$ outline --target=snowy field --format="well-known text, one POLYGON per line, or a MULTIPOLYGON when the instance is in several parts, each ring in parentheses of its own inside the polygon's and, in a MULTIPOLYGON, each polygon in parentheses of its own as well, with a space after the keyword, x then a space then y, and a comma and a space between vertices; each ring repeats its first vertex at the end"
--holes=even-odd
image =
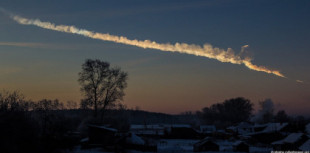
POLYGON ((161 153, 168 152, 166 153, 178 152, 193 152, 193 145, 199 141, 200 140, 194 140, 188 139, 190 140, 184 139, 161 139, 158 144, 157 148, 158 152, 163 152, 161 153))
MULTIPOLYGON (((200 140, 196 140, 188 139, 190 140, 182 139, 162 139, 158 142, 157 151, 159 153, 193 153, 193 145, 199 141, 200 140)), ((224 141, 220 143, 220 150, 222 151, 216 152, 212 151, 206 152, 199 152, 202 153, 228 153, 232 152, 231 142, 224 141)), ((86 149, 82 149, 78 146, 71 152, 76 153, 112 153, 110 152, 104 151, 103 149, 99 148, 86 149)), ((250 147, 250 153, 270 153, 272 149, 270 148, 254 147, 250 147)), ((149 152, 144 152, 132 150, 128 150, 125 152, 132 153, 147 153, 149 152)))

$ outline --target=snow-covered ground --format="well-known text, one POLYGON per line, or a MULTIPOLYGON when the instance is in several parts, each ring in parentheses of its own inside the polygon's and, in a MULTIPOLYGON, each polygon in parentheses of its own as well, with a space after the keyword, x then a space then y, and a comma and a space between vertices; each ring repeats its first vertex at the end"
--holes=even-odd
POLYGON ((113 153, 111 152, 107 152, 105 151, 101 148, 96 148, 86 149, 82 149, 80 148, 82 147, 78 146, 74 148, 73 151, 70 152, 75 153, 113 153))
MULTIPOLYGON (((161 139, 159 142, 157 147, 158 153, 193 153, 193 145, 201 140, 196 140, 176 139, 161 139)), ((215 142, 220 145, 220 151, 218 152, 205 152, 206 153, 225 153, 234 152, 231 150, 233 150, 232 146, 233 142, 229 141, 217 141, 219 142, 215 142)), ((273 148, 254 147, 250 147, 250 153, 270 153, 272 149, 273 148)), ((200 152, 200 153, 204 153, 204 152, 200 152)))
MULTIPOLYGON (((195 140, 191 139, 187 140, 188 139, 162 139, 158 142, 157 151, 159 153, 193 153, 193 145, 199 141, 200 140, 195 140)), ((218 152, 199 152, 202 153, 228 153, 232 152, 232 142, 226 141, 221 141, 223 142, 218 142, 216 143, 220 145, 220 151, 218 152)), ((78 146, 74 148, 74 149, 71 153, 112 153, 110 152, 104 151, 104 150, 100 148, 82 149, 78 146)), ((255 147, 250 147, 250 153, 269 153, 271 152, 272 148, 255 147)), ((149 152, 144 152, 132 150, 127 150, 128 153, 151 153, 149 152)))
POLYGON ((250 147, 250 153, 270 153, 272 150, 272 148, 257 147, 250 147))
POLYGON ((193 150, 193 145, 199 141, 200 140, 184 139, 161 139, 158 144, 157 147, 158 152, 192 152, 193 150))

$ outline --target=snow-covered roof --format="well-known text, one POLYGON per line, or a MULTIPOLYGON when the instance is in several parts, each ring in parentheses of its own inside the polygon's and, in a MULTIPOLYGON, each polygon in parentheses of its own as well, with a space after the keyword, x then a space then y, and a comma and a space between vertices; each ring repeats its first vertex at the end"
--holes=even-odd
POLYGON ((247 122, 242 122, 240 123, 236 126, 231 126, 226 129, 231 130, 237 132, 242 135, 248 134, 253 132, 253 127, 255 126, 247 122))
POLYGON ((136 129, 162 129, 165 127, 163 125, 153 124, 146 125, 138 124, 131 124, 130 127, 130 129, 133 129, 131 130, 136 129))
POLYGON ((191 125, 185 124, 168 124, 170 125, 163 125, 166 127, 181 128, 191 128, 191 125))
POLYGON ((308 140, 298 148, 301 150, 304 151, 309 151, 310 149, 310 139, 308 140))
POLYGON ((155 125, 157 124, 151 125, 140 125, 132 124, 130 127, 130 131, 136 134, 149 135, 164 135, 164 129, 165 129, 163 125, 155 125))
POLYGON ((130 131, 132 132, 139 135, 139 134, 144 135, 164 135, 164 130, 158 130, 160 131, 156 130, 139 130, 137 131, 130 131))
POLYGON ((93 127, 103 129, 110 131, 117 132, 117 129, 111 128, 109 128, 105 126, 89 125, 91 127, 93 127))
POLYGON ((287 123, 268 123, 266 124, 257 124, 253 126, 253 130, 255 128, 260 128, 258 127, 265 128, 261 131, 256 132, 254 131, 246 134, 250 136, 253 135, 265 133, 270 133, 282 130, 284 128, 289 124, 287 123))
POLYGON ((235 131, 236 129, 236 127, 235 126, 231 126, 226 129, 231 130, 235 131))
POLYGON ((90 141, 89 140, 89 138, 87 137, 80 140, 81 143, 86 142, 90 141))
POLYGON ((272 144, 275 144, 273 145, 277 144, 292 143, 294 143, 301 139, 304 134, 302 133, 292 133, 290 134, 285 138, 281 140, 273 142, 272 144))
POLYGON ((200 131, 206 133, 216 131, 216 127, 213 125, 201 125, 200 127, 200 131))
POLYGON ((130 127, 130 129, 161 129, 174 127, 175 128, 180 128, 182 127, 191 128, 191 125, 185 124, 150 124, 146 125, 140 124, 131 124, 130 127))
POLYGON ((213 125, 200 125, 200 128, 217 128, 213 125))
POLYGON ((239 140, 237 141, 236 141, 231 145, 236 146, 240 144, 244 142, 239 140))
POLYGON ((279 131, 288 125, 288 123, 268 123, 266 127, 263 131, 260 132, 265 133, 267 133, 277 131, 279 131))
POLYGON ((140 137, 134 134, 135 133, 130 133, 130 135, 126 138, 126 142, 132 144, 144 145, 145 144, 144 140, 140 137))
POLYGON ((199 141, 194 144, 195 146, 199 146, 202 145, 207 142, 211 142, 216 144, 213 140, 212 142, 210 137, 205 137, 205 138, 199 141))

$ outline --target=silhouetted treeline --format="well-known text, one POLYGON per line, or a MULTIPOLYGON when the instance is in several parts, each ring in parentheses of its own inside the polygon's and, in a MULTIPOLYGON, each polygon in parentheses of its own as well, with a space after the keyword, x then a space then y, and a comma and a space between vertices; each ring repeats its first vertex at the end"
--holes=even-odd
POLYGON ((275 113, 274 103, 271 99, 267 99, 258 103, 259 105, 259 109, 257 113, 253 114, 253 104, 250 100, 240 97, 236 98, 225 100, 224 102, 212 104, 210 107, 206 107, 196 113, 200 120, 202 124, 214 125, 218 128, 225 128, 228 126, 235 125, 241 122, 253 122, 261 124, 269 123, 273 122, 280 123, 289 123, 292 129, 299 129, 299 131, 304 131, 304 126, 310 122, 309 120, 302 116, 297 116, 293 117, 288 115, 284 110, 280 110, 275 113))
MULTIPOLYGON (((94 109, 77 109, 77 104, 73 102, 68 103, 70 107, 57 100, 50 100, 46 99, 35 101, 25 100, 23 95, 15 91, 14 92, 2 91, 0 94, 0 152, 7 153, 25 153, 29 152, 34 153, 56 153, 66 151, 70 151, 74 146, 78 145, 81 138, 87 137, 87 125, 97 123, 99 119, 94 117, 94 109), (73 109, 67 109, 71 107, 73 109)), ((127 109, 123 106, 116 108, 106 110, 105 115, 103 120, 100 119, 100 123, 117 129, 125 132, 129 130, 130 124, 189 124, 193 125, 208 124, 216 125, 218 127, 223 127, 245 121, 249 121, 252 116, 253 105, 249 100, 242 98, 233 98, 225 101, 221 103, 217 103, 205 108, 201 112, 195 113, 188 112, 177 115, 172 115, 160 113, 155 113, 139 110, 127 109)), ((303 131, 304 125, 310 121, 302 116, 294 117, 290 117, 282 110, 275 114, 270 112, 272 117, 270 121, 279 122, 289 122, 293 129, 299 129, 303 131)))
POLYGON ((242 122, 247 121, 249 120, 252 114, 253 109, 253 105, 250 101, 250 100, 240 97, 232 99, 226 100, 223 102, 214 104, 209 107, 207 107, 203 108, 201 112, 197 112, 200 117, 201 117, 205 124, 209 124, 216 125, 220 127, 224 127, 230 125, 242 122))
MULTIPOLYGON (((87 137, 87 125, 89 124, 98 123, 98 118, 93 117, 93 110, 92 109, 70 109, 61 102, 57 100, 51 100, 45 99, 37 101, 25 100, 24 96, 16 91, 11 92, 3 91, 0 94, 0 151, 6 153, 18 153, 22 152, 41 153, 55 153, 70 149, 79 144, 80 138, 87 137), (73 140, 72 134, 79 133, 79 137, 73 140)), ((169 124, 176 123, 184 123, 183 117, 158 113, 152 113, 144 111, 127 109, 124 107, 120 107, 115 109, 110 109, 106 111, 103 122, 99 121, 102 125, 108 125, 121 131, 128 131, 130 124, 154 124, 165 123, 169 124)), ((76 105, 71 102, 70 105, 72 105, 76 108, 76 105)))
POLYGON ((73 141, 68 141, 67 136, 69 132, 76 129, 81 122, 79 117, 74 116, 63 113, 63 104, 56 100, 48 100, 46 99, 35 102, 25 100, 23 95, 15 91, 13 92, 4 91, 0 93, 0 146, 1 152, 8 153, 17 153, 24 152, 39 153, 60 152, 61 149, 73 147, 73 141))

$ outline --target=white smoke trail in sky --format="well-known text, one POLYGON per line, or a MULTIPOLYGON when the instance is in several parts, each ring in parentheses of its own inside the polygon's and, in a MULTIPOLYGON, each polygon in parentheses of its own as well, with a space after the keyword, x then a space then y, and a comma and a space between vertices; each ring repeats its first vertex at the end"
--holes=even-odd
POLYGON ((184 53, 193 55, 206 57, 211 59, 215 59, 221 62, 226 62, 234 64, 244 65, 250 69, 276 75, 277 76, 286 78, 280 71, 276 70, 272 70, 267 68, 263 66, 258 66, 253 64, 250 57, 242 57, 243 52, 248 45, 243 46, 241 50, 240 54, 235 54, 231 48, 229 48, 226 50, 214 47, 209 44, 205 44, 202 46, 193 44, 181 43, 169 44, 171 43, 158 43, 154 41, 148 40, 143 40, 129 39, 123 36, 117 36, 108 34, 100 33, 78 28, 74 26, 62 25, 56 25, 52 23, 40 21, 39 19, 29 19, 25 18, 15 15, 11 15, 10 17, 20 24, 27 25, 34 25, 42 28, 47 29, 63 32, 77 34, 87 37, 100 40, 113 42, 145 48, 155 49, 163 51, 184 53))

